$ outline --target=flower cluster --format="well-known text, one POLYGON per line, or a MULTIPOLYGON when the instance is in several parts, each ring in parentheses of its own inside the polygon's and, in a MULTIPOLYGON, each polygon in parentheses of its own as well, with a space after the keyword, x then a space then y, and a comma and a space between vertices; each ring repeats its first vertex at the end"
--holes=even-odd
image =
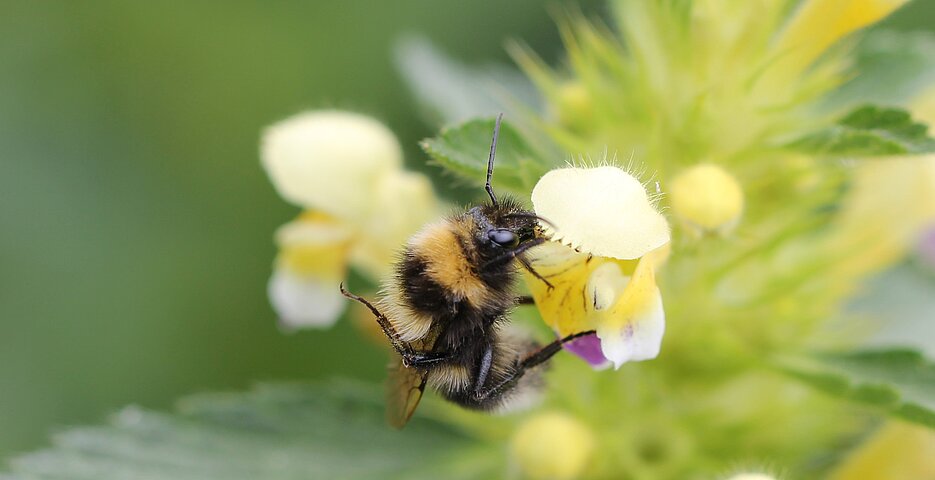
MULTIPOLYGON (((479 423, 468 414, 437 406, 436 412, 488 444, 501 445, 511 451, 510 464, 530 478, 707 478, 772 479, 777 469, 799 477, 861 478, 860 472, 881 471, 896 442, 935 438, 927 430, 892 426, 834 467, 815 458, 868 432, 868 416, 780 374, 778 357, 795 352, 852 347, 861 341, 858 328, 835 328, 850 317, 845 307, 866 279, 904 257, 916 244, 930 244, 919 235, 935 224, 935 160, 932 140, 903 112, 834 104, 835 95, 854 74, 852 35, 894 12, 905 0, 697 0, 690 2, 612 1, 616 32, 574 15, 560 25, 568 57, 563 67, 551 68, 522 46, 511 50, 544 99, 544 111, 509 117, 498 162, 500 186, 529 201, 550 241, 529 251, 525 282, 543 322, 558 336, 595 331, 564 346, 587 362, 556 359, 543 410, 479 423), (633 152, 626 169, 609 159, 598 166, 565 164, 562 155, 595 152, 633 152), (612 365, 621 372, 591 372, 612 365), (491 421, 504 428, 484 428, 491 421)), ((343 309, 336 287, 351 264, 376 283, 388 270, 394 250, 425 221, 438 215, 440 205, 423 176, 402 170, 399 145, 385 128, 362 116, 338 112, 304 114, 271 127, 264 139, 263 162, 281 195, 306 210, 277 233, 280 254, 270 287, 271 300, 287 325, 329 324, 343 309)), ((448 128, 422 146, 439 164, 476 182, 482 179, 489 121, 475 120, 448 128)), ((932 464, 925 448, 900 451, 907 479, 922 479, 932 464)), ((926 94, 916 102, 919 118, 934 120, 926 94)))

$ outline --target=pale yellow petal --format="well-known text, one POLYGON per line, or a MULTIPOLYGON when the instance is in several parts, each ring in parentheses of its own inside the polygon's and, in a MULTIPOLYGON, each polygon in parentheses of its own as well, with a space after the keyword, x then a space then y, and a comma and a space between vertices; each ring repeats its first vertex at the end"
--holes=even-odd
POLYGON ((649 199, 644 187, 636 178, 619 168, 612 165, 594 168, 565 168, 550 171, 539 180, 532 193, 532 200, 536 213, 547 219, 555 226, 555 231, 547 227, 555 240, 568 244, 593 255, 621 259, 635 259, 669 242, 670 236, 668 224, 649 199))
POLYGON ((305 208, 323 211, 338 218, 353 220, 370 214, 377 182, 387 173, 400 169, 402 164, 402 150, 394 135, 381 123, 367 116, 343 111, 313 111, 300 114, 277 123, 267 129, 264 133, 261 145, 261 160, 278 192, 287 200, 305 208))
POLYGON ((889 158, 863 161, 856 168, 852 187, 844 201, 840 215, 831 234, 831 252, 852 257, 849 261, 840 265, 846 275, 858 278, 875 272, 902 258, 914 245, 923 229, 935 223, 935 155, 889 158))
POLYGON ((320 213, 306 212, 294 221, 280 227, 275 234, 275 240, 280 250, 276 262, 278 267, 286 269, 303 276, 311 275, 332 280, 344 279, 349 249, 354 236, 353 231, 342 224, 320 213))
POLYGON ((374 207, 370 216, 358 222, 360 226, 360 234, 352 252, 352 263, 374 279, 379 279, 388 274, 401 248, 411 236, 423 226, 441 216, 441 207, 428 178, 420 173, 408 172, 400 170, 384 176, 376 185, 373 193, 374 207))

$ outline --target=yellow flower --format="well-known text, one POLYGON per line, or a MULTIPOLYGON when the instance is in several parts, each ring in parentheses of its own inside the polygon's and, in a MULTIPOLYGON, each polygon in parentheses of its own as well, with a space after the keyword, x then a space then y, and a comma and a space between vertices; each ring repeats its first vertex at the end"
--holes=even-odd
POLYGON ((775 52, 780 55, 779 68, 789 78, 796 77, 830 47, 849 34, 879 21, 909 1, 907 0, 806 0, 799 8, 775 44, 775 52))
POLYGON ((587 338, 569 345, 570 349, 596 366, 609 362, 618 368, 625 362, 655 358, 658 354, 665 326, 662 298, 655 281, 655 272, 667 256, 670 237, 668 224, 650 200, 642 184, 631 175, 616 167, 605 166, 596 168, 568 168, 551 171, 540 179, 533 191, 532 199, 536 213, 550 221, 555 227, 546 229, 554 240, 531 251, 530 260, 537 273, 547 280, 549 285, 529 273, 527 282, 544 320, 561 337, 594 329, 603 359, 591 355, 587 338))
POLYGON ((592 455, 596 443, 590 430, 571 416, 556 412, 547 412, 539 414, 523 423, 514 434, 510 445, 512 455, 528 478, 535 479, 577 479, 585 469, 592 455))
POLYGON ((924 427, 894 421, 889 423, 882 428, 866 443, 855 450, 829 477, 833 480, 854 480, 863 479, 886 480, 919 480, 935 478, 935 432, 924 427))
POLYGON ((275 124, 265 132, 261 149, 262 162, 274 185, 283 198, 304 208, 306 212, 277 232, 276 241, 280 251, 269 286, 270 299, 284 325, 289 327, 326 326, 334 322, 344 309, 345 301, 338 288, 350 264, 376 281, 389 274, 396 250, 422 225, 439 214, 439 206, 428 180, 424 175, 403 170, 401 149, 397 140, 387 128, 372 118, 350 112, 332 111, 316 111, 303 113, 275 124))

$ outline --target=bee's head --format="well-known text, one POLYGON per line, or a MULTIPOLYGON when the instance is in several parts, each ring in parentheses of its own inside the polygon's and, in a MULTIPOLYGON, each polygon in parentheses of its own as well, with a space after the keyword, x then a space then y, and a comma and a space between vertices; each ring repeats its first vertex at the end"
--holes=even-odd
POLYGON ((533 213, 525 210, 516 202, 509 198, 502 198, 497 205, 489 204, 472 208, 469 212, 473 219, 475 228, 474 232, 475 242, 480 249, 495 252, 503 252, 515 249, 524 243, 535 239, 537 235, 539 217, 533 213))
POLYGON ((496 119, 488 160, 485 189, 490 199, 489 204, 472 208, 468 213, 473 217, 475 228, 474 232, 476 245, 484 256, 501 256, 505 253, 512 252, 517 255, 534 245, 528 242, 536 240, 537 228, 537 222, 542 219, 531 212, 524 210, 521 205, 511 198, 506 197, 498 200, 491 185, 497 142, 501 125, 502 112, 496 119))

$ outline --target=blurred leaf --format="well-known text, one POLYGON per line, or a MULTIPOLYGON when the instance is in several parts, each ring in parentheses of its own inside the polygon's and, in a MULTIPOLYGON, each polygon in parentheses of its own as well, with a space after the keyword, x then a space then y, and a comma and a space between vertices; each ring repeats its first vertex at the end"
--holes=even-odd
POLYGON ((902 419, 935 428, 935 364, 924 358, 918 351, 907 349, 887 349, 842 353, 822 353, 783 358, 778 362, 781 369, 828 393, 873 406, 902 419))
POLYGON ((912 99, 935 80, 935 34, 923 31, 905 32, 883 30, 870 32, 860 43, 856 51, 856 76, 831 94, 826 103, 829 108, 846 108, 869 102, 881 104, 904 105, 912 99))
POLYGON ((833 126, 807 135, 791 143, 788 147, 812 154, 863 157, 874 156, 929 153, 935 152, 935 140, 928 136, 926 124, 914 122, 905 110, 867 105, 855 109, 846 115, 833 126))
POLYGON ((439 471, 453 472, 454 478, 482 478, 497 456, 484 454, 470 462, 463 461, 466 455, 478 454, 478 443, 470 444, 467 437, 436 421, 416 418, 402 431, 391 430, 384 422, 382 395, 380 389, 354 384, 333 382, 319 385, 267 385, 243 394, 210 394, 184 400, 176 414, 155 413, 135 407, 124 408, 107 426, 79 428, 56 435, 53 448, 19 457, 11 462, 12 472, 3 479, 49 478, 82 479, 140 478, 151 479, 258 479, 338 478, 345 479, 400 478, 436 478, 439 471))
POLYGON ((516 69, 499 66, 471 67, 448 57, 424 37, 410 36, 399 41, 395 47, 395 58, 397 69, 405 80, 413 94, 430 113, 432 120, 439 124, 452 124, 464 122, 472 118, 504 112, 508 118, 519 118, 520 114, 515 105, 537 105, 539 101, 538 93, 529 80, 516 69))
MULTIPOLYGON (((485 181, 490 145, 495 123, 494 119, 475 119, 454 127, 443 129, 439 136, 421 141, 422 149, 431 156, 433 160, 448 170, 474 183, 481 184, 485 181)), ((510 123, 503 120, 498 142, 493 180, 495 191, 499 189, 507 190, 523 198, 527 198, 538 179, 551 168, 510 123)))

